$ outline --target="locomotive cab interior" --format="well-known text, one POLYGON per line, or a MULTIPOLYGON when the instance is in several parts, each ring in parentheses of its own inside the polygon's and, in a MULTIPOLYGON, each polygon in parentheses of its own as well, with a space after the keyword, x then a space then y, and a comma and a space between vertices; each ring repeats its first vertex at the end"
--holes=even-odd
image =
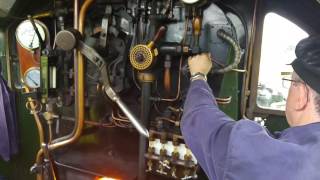
POLYGON ((208 179, 191 151, 185 143, 180 128, 183 106, 189 86, 190 76, 187 61, 189 57, 202 53, 210 53, 213 66, 207 78, 221 110, 234 119, 249 118, 273 132, 289 127, 285 119, 284 110, 288 91, 281 79, 292 74, 292 69, 288 66, 295 58, 295 45, 302 39, 319 32, 320 28, 320 2, 316 0, 305 1, 301 0, 111 0, 2 0, 0 4, 0 59, 1 75, 14 95, 17 126, 18 152, 7 161, 0 159, 0 179, 13 180, 27 179, 48 180, 54 179, 63 180, 77 179, 82 180, 113 179, 118 180, 198 179, 203 180, 208 179))

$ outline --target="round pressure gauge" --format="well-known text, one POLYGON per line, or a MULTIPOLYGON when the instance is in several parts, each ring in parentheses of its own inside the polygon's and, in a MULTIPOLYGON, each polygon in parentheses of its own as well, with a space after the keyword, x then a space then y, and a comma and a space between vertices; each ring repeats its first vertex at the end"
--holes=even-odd
POLYGON ((39 88, 40 86, 40 68, 36 67, 31 67, 33 68, 28 69, 25 74, 24 77, 24 83, 30 88, 34 88, 32 89, 39 88))
MULTIPOLYGON (((40 46, 40 42, 37 35, 35 30, 30 20, 26 20, 19 24, 19 25, 16 30, 16 38, 19 44, 24 48, 29 49, 31 50, 36 49, 40 46)), ((39 32, 42 39, 43 40, 45 40, 45 31, 43 27, 40 23, 39 21, 35 20, 35 24, 39 32)))
POLYGON ((189 4, 193 4, 198 2, 200 0, 182 0, 184 3, 189 4))

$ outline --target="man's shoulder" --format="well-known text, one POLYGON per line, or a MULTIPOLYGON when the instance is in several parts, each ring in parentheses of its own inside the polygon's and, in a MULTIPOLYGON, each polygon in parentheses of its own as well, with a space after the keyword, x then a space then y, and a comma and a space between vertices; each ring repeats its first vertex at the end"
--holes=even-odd
MULTIPOLYGON (((320 142, 316 139, 320 137, 318 133, 312 134, 315 132, 313 128, 309 128, 309 131, 311 139, 302 139, 304 144, 295 143, 292 139, 298 138, 294 136, 288 137, 290 138, 276 139, 269 135, 266 129, 253 121, 249 120, 241 120, 235 125, 231 134, 228 148, 227 167, 225 179, 232 179, 243 180, 252 179, 252 178, 261 180, 278 179, 288 179, 297 180, 304 179, 303 177, 309 177, 305 179, 315 179, 320 178, 320 172, 316 171, 310 172, 313 167, 320 167, 320 156, 318 152, 320 148, 320 142), (315 154, 311 156, 310 154, 315 154)), ((303 132, 295 129, 295 131, 303 132)), ((294 131, 288 130, 290 133, 294 131)))
POLYGON ((256 122, 252 120, 246 119, 242 119, 238 121, 237 120, 237 124, 236 122, 233 132, 234 130, 234 133, 250 133, 261 132, 265 132, 267 136, 269 134, 267 129, 256 122))

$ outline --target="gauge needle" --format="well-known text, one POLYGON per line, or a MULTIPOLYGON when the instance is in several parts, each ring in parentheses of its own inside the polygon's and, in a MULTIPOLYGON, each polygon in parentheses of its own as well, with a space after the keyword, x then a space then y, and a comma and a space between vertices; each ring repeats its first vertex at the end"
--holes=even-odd
POLYGON ((29 46, 31 48, 32 48, 33 42, 36 34, 34 33, 32 40, 29 46))
POLYGON ((28 76, 27 75, 28 79, 30 79, 37 87, 39 84, 28 76))

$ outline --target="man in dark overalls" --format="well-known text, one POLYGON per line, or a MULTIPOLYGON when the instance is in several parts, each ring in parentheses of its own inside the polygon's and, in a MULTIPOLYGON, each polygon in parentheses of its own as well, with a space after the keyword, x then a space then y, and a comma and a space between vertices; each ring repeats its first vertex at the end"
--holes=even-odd
POLYGON ((181 129, 187 145, 189 146, 210 180, 320 180, 320 69, 320 36, 312 36, 299 42, 296 48, 296 54, 297 58, 291 64, 294 70, 292 78, 286 105, 286 115, 290 128, 282 131, 280 135, 276 137, 272 135, 264 128, 253 121, 243 119, 239 121, 232 120, 219 109, 209 86, 206 81, 206 75, 212 67, 211 61, 207 54, 203 54, 195 56, 189 59, 189 66, 191 75, 191 83, 184 107, 184 113, 182 119, 181 129))

